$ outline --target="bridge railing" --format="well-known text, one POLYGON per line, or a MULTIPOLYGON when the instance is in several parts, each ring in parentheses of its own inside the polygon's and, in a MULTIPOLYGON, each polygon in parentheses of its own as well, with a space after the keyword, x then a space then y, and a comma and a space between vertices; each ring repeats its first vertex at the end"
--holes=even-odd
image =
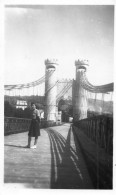
MULTIPOLYGON (((24 132, 28 131, 31 123, 31 119, 21 118, 9 117, 5 117, 4 120, 4 134, 6 135, 16 133, 24 132)), ((55 125, 57 124, 53 121, 49 121, 41 120, 40 127, 41 128, 50 127, 55 125)))
POLYGON ((113 118, 108 116, 104 116, 100 115, 102 116, 98 116, 85 119, 75 122, 74 121, 74 126, 76 126, 81 130, 93 141, 97 144, 100 146, 98 147, 104 148, 107 153, 111 155, 113 154, 113 118))

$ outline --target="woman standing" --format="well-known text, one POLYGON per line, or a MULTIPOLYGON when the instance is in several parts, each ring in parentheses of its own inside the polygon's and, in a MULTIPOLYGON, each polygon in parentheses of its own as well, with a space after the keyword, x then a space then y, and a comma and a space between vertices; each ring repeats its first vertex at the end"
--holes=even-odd
POLYGON ((33 103, 31 103, 32 113, 32 118, 30 127, 28 135, 28 143, 27 147, 29 148, 36 149, 37 146, 38 136, 40 136, 40 116, 38 110, 36 109, 36 105, 33 103), (31 147, 31 137, 35 137, 35 139, 34 146, 31 147))

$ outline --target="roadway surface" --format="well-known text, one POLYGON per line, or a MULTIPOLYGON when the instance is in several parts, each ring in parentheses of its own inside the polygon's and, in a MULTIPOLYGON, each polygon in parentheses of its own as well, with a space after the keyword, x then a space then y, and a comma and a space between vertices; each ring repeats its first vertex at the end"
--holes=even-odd
MULTIPOLYGON (((38 140, 37 149, 29 149, 24 147, 27 143, 27 132, 23 133, 15 134, 10 135, 5 137, 4 168, 4 182, 6 186, 11 186, 23 188, 28 188, 51 189, 92 189, 93 187, 88 171, 87 166, 81 153, 78 143, 74 141, 74 136, 70 124, 64 124, 61 126, 51 127, 49 128, 41 129, 41 135, 38 140)), ((32 146, 34 141, 32 140, 32 146)))

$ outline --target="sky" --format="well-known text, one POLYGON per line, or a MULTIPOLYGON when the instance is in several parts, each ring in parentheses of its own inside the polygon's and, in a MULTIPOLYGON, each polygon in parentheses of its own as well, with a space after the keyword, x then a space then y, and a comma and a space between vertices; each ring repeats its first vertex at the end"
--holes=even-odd
POLYGON ((15 84, 26 83, 38 80, 40 78, 45 74, 45 66, 44 62, 47 58, 52 59, 58 59, 59 64, 58 67, 58 79, 63 78, 75 79, 75 60, 84 59, 89 61, 89 66, 87 70, 87 76, 89 81, 94 85, 100 85, 109 83, 113 82, 114 63, 113 59, 114 43, 114 7, 111 5, 29 5, 20 5, 12 6, 5 6, 5 18, 4 22, 5 30, 5 57, 4 80, 4 84, 15 84))

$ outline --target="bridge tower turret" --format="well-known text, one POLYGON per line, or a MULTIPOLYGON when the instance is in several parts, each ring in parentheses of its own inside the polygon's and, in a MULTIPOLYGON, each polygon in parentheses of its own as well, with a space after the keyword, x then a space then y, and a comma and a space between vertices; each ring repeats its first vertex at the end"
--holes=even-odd
POLYGON ((46 65, 45 74, 45 112, 44 110, 45 114, 44 113, 45 117, 45 120, 49 121, 52 120, 55 122, 56 122, 57 112, 56 102, 57 88, 56 81, 57 83, 57 68, 58 64, 57 60, 54 59, 50 60, 52 59, 49 59, 45 60, 45 67, 46 65))
POLYGON ((88 65, 88 61, 86 60, 77 60, 79 61, 75 61, 76 71, 76 81, 73 82, 73 97, 74 95, 73 100, 73 116, 75 121, 81 120, 82 119, 87 118, 87 99, 85 93, 85 91, 81 85, 81 81, 83 76, 83 73, 86 72, 87 67, 88 65))

